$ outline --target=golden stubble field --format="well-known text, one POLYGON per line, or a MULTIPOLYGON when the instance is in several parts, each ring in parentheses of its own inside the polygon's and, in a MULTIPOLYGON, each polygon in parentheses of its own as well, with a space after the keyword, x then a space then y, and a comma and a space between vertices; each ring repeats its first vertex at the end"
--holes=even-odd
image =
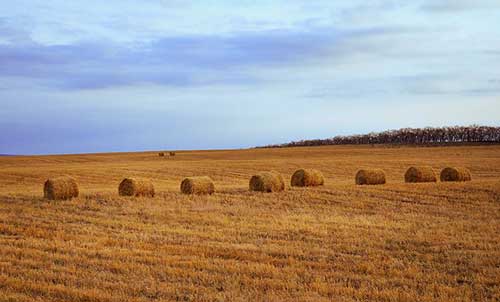
POLYGON ((500 146, 404 148, 338 146, 309 148, 178 152, 174 159, 158 157, 156 152, 142 153, 23 157, 0 157, 0 301, 500 301, 500 146), (273 169, 283 173, 288 179, 298 167, 321 169, 326 178, 325 186, 311 189, 289 188, 286 192, 268 194, 248 192, 248 180, 256 171, 273 169), (471 170, 474 181, 466 183, 404 184, 403 177, 406 167, 418 164, 432 165, 438 173, 444 166, 465 166, 471 170), (43 183, 48 176, 71 175, 79 182, 81 195, 76 200, 51 202, 43 199, 43 183), (155 199, 118 197, 117 188, 123 177, 152 178, 157 192, 155 199), (209 175, 214 179, 218 192, 211 196, 188 196, 179 194, 179 184, 184 176, 209 175), (354 186, 354 175, 359 168, 381 168, 386 171, 388 184, 380 186, 354 186))

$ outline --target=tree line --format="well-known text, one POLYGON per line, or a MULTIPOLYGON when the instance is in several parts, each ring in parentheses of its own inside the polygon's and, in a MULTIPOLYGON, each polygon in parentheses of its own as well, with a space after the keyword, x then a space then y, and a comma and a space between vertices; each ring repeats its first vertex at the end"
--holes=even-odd
POLYGON ((376 133, 372 133, 360 135, 338 136, 332 138, 322 139, 303 140, 282 144, 265 146, 264 148, 310 146, 333 145, 343 145, 352 144, 356 145, 363 144, 400 144, 415 145, 438 144, 482 143, 500 143, 500 127, 483 126, 473 125, 471 126, 438 127, 436 128, 430 127, 422 128, 404 128, 397 130, 390 130, 376 133))

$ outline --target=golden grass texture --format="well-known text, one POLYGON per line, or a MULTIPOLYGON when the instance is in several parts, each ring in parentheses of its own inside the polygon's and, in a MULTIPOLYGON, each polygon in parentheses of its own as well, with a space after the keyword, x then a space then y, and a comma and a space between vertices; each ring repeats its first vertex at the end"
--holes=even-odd
POLYGON ((215 186, 213 181, 210 177, 206 176, 199 176, 195 177, 188 177, 184 179, 181 183, 180 188, 181 192, 185 194, 195 194, 199 195, 206 194, 213 194, 215 191, 215 186))
POLYGON ((357 173, 355 177, 355 183, 358 185, 376 185, 385 184, 386 182, 385 172, 383 170, 379 169, 362 169, 357 172, 357 173))
POLYGON ((279 192, 285 190, 285 183, 283 177, 279 172, 273 171, 264 171, 252 176, 249 182, 249 187, 250 191, 269 192, 279 192))
POLYGON ((51 200, 67 200, 79 196, 79 190, 78 185, 75 179, 71 177, 58 177, 56 178, 50 178, 45 182, 44 187, 44 198, 51 200))
POLYGON ((291 179, 291 186, 303 187, 314 186, 319 186, 324 185, 324 179, 323 175, 319 170, 313 169, 300 169, 296 171, 295 172, 291 179))
POLYGON ((413 166, 408 169, 405 174, 404 179, 405 177, 405 182, 410 183, 436 182, 437 178, 435 173, 431 166, 413 166))
POLYGON ((125 178, 120 184, 118 190, 120 196, 130 196, 137 197, 141 196, 146 197, 155 197, 155 191, 154 186, 151 181, 146 180, 142 179, 130 178, 125 178))
POLYGON ((443 147, 331 146, 270 149, 191 151, 178 152, 176 160, 159 162, 157 152, 40 156, 0 156, 0 301, 88 302, 219 301, 310 301, 318 302, 341 301, 413 301, 432 302, 467 301, 500 302, 500 241, 497 236, 500 225, 500 145, 443 147), (327 179, 322 187, 311 190, 293 189, 274 194, 248 192, 249 178, 258 171, 278 170, 289 180, 299 167, 317 168, 327 179), (404 183, 403 175, 410 166, 433 166, 437 175, 446 166, 468 167, 474 175, 472 182, 440 182, 430 185, 411 185, 404 183), (41 187, 48 176, 70 175, 78 181, 80 196, 64 202, 52 202, 42 198, 41 187), (126 176, 154 180, 155 198, 121 198, 117 196, 118 183, 126 176), (179 193, 180 180, 190 175, 209 175, 216 183, 217 194, 194 196, 179 193), (356 186, 353 181, 354 174, 362 167, 384 168, 388 184, 381 186, 356 186))
POLYGON ((440 176, 440 180, 443 182, 460 182, 471 181, 471 175, 470 171, 466 168, 462 167, 445 167, 441 172, 440 176))

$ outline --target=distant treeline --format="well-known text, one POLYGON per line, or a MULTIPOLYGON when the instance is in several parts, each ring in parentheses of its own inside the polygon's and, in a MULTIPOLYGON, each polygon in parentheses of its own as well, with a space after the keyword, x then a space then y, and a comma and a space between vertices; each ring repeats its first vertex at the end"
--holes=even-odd
POLYGON ((471 126, 459 126, 434 128, 430 127, 422 128, 405 128, 397 130, 392 130, 376 133, 372 133, 361 135, 337 136, 332 138, 322 139, 304 140, 276 145, 270 145, 262 147, 263 148, 295 147, 304 146, 339 145, 356 144, 354 145, 367 144, 396 144, 419 145, 475 143, 500 143, 500 127, 494 127, 473 125, 471 126))

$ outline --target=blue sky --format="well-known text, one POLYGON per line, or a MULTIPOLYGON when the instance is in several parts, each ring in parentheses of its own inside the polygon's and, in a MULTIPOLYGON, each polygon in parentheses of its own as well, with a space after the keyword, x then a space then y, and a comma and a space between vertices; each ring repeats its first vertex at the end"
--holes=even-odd
POLYGON ((100 0, 77 1, 55 0, 40 1, 18 0, 0 3, 0 154, 37 154, 176 149, 236 148, 397 128, 467 124, 500 125, 500 0, 335 1, 282 0, 278 1, 100 0))

